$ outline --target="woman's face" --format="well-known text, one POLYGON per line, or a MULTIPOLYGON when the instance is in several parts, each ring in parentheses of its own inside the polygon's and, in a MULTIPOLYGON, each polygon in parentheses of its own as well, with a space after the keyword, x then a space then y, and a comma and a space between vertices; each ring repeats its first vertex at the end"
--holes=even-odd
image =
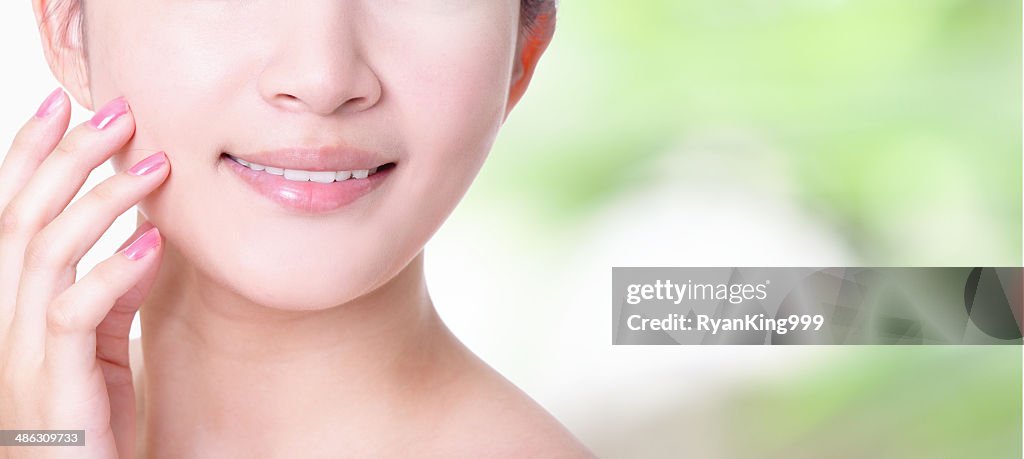
MULTIPOLYGON (((119 172, 157 149, 167 151, 172 172, 164 185, 140 204, 140 209, 178 251, 205 274, 254 301, 280 309, 318 309, 340 304, 366 293, 388 281, 413 259, 458 203, 484 161, 507 112, 518 33, 519 0, 90 0, 85 4, 91 97, 95 108, 122 94, 129 101, 136 119, 136 136, 112 162, 119 172), (378 163, 394 163, 369 192, 342 207, 332 207, 370 180, 326 184, 290 182, 263 172, 241 170, 221 153, 257 160, 259 152, 311 149, 335 160, 338 153, 321 147, 364 150, 378 163), (252 173, 276 199, 258 193, 242 175, 252 173), (327 186, 349 186, 345 192, 327 191, 327 186)), ((280 159, 265 159, 270 166, 280 159)))

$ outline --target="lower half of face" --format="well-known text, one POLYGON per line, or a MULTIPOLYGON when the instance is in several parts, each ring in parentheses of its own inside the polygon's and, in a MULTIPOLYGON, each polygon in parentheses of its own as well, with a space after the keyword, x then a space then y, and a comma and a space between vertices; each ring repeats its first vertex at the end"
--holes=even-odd
POLYGON ((172 165, 168 181, 139 205, 174 247, 201 272, 258 303, 281 309, 318 309, 344 303, 378 288, 399 273, 419 252, 459 202, 482 165, 504 118, 516 41, 519 1, 480 2, 465 0, 314 2, 136 2, 109 0, 90 4, 90 54, 94 100, 126 95, 136 118, 136 136, 113 163, 119 171, 156 150, 166 151, 172 165), (332 182, 323 167, 287 169, 281 156, 262 156, 269 151, 288 153, 305 149, 321 152, 328 162, 348 148, 362 150, 378 169, 335 170, 332 182), (99 14, 96 4, 118 3, 118 12, 99 14))

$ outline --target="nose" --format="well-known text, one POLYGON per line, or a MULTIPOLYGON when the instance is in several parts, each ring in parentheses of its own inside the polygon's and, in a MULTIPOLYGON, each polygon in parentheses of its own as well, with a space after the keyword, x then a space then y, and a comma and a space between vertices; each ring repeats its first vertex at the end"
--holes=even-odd
POLYGON ((345 7, 354 2, 289 2, 289 12, 281 15, 279 25, 275 30, 280 33, 276 48, 259 77, 258 83, 261 96, 269 103, 281 109, 296 112, 307 111, 325 115, 363 111, 377 104, 381 94, 380 80, 365 58, 361 47, 357 9, 345 7))

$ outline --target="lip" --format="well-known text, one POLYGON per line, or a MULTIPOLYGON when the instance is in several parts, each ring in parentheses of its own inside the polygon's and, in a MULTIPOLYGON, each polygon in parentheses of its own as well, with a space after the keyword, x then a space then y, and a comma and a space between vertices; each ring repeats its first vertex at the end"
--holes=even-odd
POLYGON ((313 148, 301 147, 295 147, 254 152, 224 152, 237 158, 263 165, 287 169, 299 169, 311 171, 347 171, 369 169, 393 161, 371 152, 353 148, 327 145, 313 148))
POLYGON ((352 203, 376 189, 390 176, 395 167, 395 163, 363 179, 350 178, 340 182, 325 183, 311 182, 302 182, 287 180, 283 177, 253 170, 231 159, 227 154, 222 154, 220 160, 252 190, 280 206, 288 211, 301 214, 320 214, 336 210, 352 203))

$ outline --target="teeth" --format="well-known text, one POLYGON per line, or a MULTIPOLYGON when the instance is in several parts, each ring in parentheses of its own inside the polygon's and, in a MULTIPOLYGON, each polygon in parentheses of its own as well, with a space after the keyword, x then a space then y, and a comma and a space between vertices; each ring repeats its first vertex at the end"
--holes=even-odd
POLYGON ((278 168, 259 164, 251 162, 229 155, 230 158, 240 164, 256 171, 262 171, 274 175, 282 176, 287 180, 301 182, 310 181, 318 183, 331 183, 337 181, 343 181, 350 178, 359 179, 364 179, 377 172, 378 167, 374 167, 366 170, 342 171, 310 171, 278 168))
POLYGON ((320 171, 316 172, 308 172, 309 180, 318 183, 331 183, 335 181, 335 177, 336 173, 332 171, 320 171))
POLYGON ((284 169, 284 178, 287 180, 303 182, 309 181, 310 173, 306 171, 288 169, 284 169))

